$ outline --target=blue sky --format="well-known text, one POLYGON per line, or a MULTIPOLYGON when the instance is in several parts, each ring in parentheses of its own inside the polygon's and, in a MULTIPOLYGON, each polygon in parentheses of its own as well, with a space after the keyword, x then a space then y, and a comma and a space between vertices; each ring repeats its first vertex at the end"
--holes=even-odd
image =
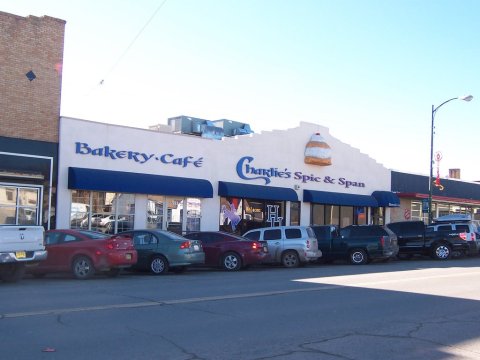
POLYGON ((435 151, 441 151, 440 174, 446 177, 449 168, 460 168, 463 181, 480 180, 477 150, 480 131, 480 20, 480 0, 430 0, 376 0, 123 0, 0 0, 0 11, 21 15, 50 16, 66 20, 61 115, 143 128, 160 123, 166 124, 168 117, 186 115, 213 120, 224 118, 249 123, 255 132, 294 127, 305 121, 328 127, 333 136, 359 149, 390 169, 428 175, 429 170, 431 109, 454 97, 471 94, 474 98, 472 102, 451 101, 436 112, 435 151))

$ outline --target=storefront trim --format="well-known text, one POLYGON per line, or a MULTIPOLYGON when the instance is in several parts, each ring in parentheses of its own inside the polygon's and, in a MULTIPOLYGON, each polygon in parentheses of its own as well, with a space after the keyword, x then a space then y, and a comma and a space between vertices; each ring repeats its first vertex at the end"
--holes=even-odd
POLYGON ((299 201, 297 193, 293 189, 278 187, 244 184, 228 182, 219 181, 218 194, 220 196, 258 199, 269 200, 292 201, 299 201))
POLYGON ((379 207, 400 207, 400 200, 398 196, 394 193, 389 191, 375 191, 371 194, 376 200, 378 204, 379 207))
POLYGON ((379 206, 376 199, 373 196, 367 195, 349 194, 334 192, 316 191, 310 190, 303 190, 303 201, 306 202, 335 205, 352 206, 358 206, 377 207, 379 206))
POLYGON ((68 189, 99 191, 140 194, 183 196, 188 197, 213 198, 213 189, 212 185, 209 181, 202 179, 196 179, 127 172, 92 169, 86 168, 68 167, 68 189))
MULTIPOLYGON (((445 196, 439 196, 433 195, 432 198, 435 201, 440 201, 448 203, 455 203, 469 205, 480 205, 480 200, 469 199, 461 198, 457 198, 445 196)), ((398 193, 397 195, 402 198, 424 199, 428 199, 428 194, 418 193, 398 193)))

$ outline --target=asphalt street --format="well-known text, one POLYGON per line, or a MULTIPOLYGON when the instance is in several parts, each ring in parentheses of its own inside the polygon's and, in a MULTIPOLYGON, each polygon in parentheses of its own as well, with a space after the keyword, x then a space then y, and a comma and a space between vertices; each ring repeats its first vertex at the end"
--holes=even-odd
POLYGON ((124 273, 115 279, 99 276, 87 281, 74 280, 69 275, 50 275, 43 279, 26 278, 18 284, 0 284, 0 341, 3 359, 285 359, 476 359, 480 358, 480 258, 466 258, 442 262, 422 259, 356 266, 343 264, 313 265, 295 269, 276 267, 256 267, 245 271, 230 273, 218 270, 192 269, 185 273, 157 276, 141 273, 124 273))

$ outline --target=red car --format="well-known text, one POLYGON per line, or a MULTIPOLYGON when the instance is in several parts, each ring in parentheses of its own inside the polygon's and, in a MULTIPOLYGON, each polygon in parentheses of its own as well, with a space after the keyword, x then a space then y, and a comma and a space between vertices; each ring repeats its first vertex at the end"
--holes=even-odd
POLYGON ((268 254, 268 250, 266 245, 258 241, 251 240, 229 233, 217 231, 207 231, 203 232, 192 232, 183 237, 194 240, 201 240, 205 254, 205 265, 215 267, 221 267, 225 270, 230 271, 236 271, 249 266, 262 263, 268 254))
POLYGON ((38 263, 38 265, 28 270, 36 277, 41 277, 48 273, 59 272, 72 272, 77 279, 87 279, 91 277, 96 273, 101 272, 113 277, 118 275, 121 269, 134 265, 137 261, 137 253, 134 247, 132 238, 114 235, 108 235, 100 232, 85 230, 50 230, 45 232, 45 240, 47 252, 47 259, 38 263))

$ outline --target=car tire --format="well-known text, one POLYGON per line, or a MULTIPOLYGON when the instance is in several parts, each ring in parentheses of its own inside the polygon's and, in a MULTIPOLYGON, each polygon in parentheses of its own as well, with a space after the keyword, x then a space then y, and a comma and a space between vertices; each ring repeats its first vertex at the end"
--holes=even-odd
POLYGON ((159 275, 167 273, 169 270, 169 265, 167 260, 164 256, 160 255, 155 255, 157 256, 152 257, 149 268, 151 273, 155 275, 159 275))
POLYGON ((17 282, 22 279, 25 273, 26 269, 24 264, 18 263, 13 263, 9 264, 4 264, 2 269, 1 278, 4 282, 12 283, 17 282))
POLYGON ((222 256, 222 260, 221 264, 223 269, 227 271, 237 271, 241 269, 242 267, 242 260, 239 254, 238 254, 234 252, 228 252, 222 256))
POLYGON ((91 260, 91 259, 86 256, 78 256, 73 260, 72 267, 72 272, 75 278, 81 280, 85 280, 91 278, 95 273, 95 269, 91 260))
POLYGON ((354 265, 360 265, 367 264, 368 262, 368 256, 364 249, 355 249, 350 252, 349 257, 350 263, 354 265))
POLYGON ((289 251, 285 251, 282 255, 281 260, 283 266, 289 268, 294 268, 299 266, 300 264, 300 260, 297 252, 293 250, 287 250, 289 251))
POLYGON ((438 243, 440 244, 435 244, 432 250, 432 258, 436 259, 437 260, 448 260, 451 256, 452 252, 450 247, 448 244, 444 243, 438 243))

